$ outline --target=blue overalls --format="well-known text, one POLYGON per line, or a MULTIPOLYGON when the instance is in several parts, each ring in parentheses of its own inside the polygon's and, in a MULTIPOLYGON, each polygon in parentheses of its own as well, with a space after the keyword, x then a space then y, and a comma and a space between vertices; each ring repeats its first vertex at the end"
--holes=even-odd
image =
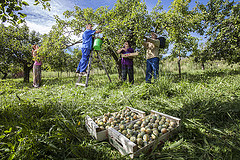
POLYGON ((80 61, 76 71, 79 72, 86 72, 86 69, 89 61, 90 53, 92 49, 92 35, 94 35, 96 31, 87 29, 86 32, 85 30, 82 36, 82 57, 80 61))

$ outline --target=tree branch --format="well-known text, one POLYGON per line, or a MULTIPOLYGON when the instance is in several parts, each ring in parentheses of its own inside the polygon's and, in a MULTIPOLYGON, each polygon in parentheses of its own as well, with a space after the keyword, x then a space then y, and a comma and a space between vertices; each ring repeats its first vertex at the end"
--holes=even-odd
POLYGON ((79 43, 82 43, 82 39, 80 40, 75 42, 64 46, 66 47, 64 48, 68 48, 75 45, 79 43))

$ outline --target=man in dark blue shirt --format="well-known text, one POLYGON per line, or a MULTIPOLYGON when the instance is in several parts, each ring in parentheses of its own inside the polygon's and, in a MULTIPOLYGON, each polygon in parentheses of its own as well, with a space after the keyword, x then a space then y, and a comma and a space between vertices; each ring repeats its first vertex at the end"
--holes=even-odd
POLYGON ((96 34, 94 33, 99 33, 102 31, 98 30, 99 31, 92 30, 92 26, 91 24, 87 24, 86 29, 83 34, 82 37, 82 57, 77 68, 76 73, 81 73, 79 74, 85 75, 86 73, 86 69, 89 61, 90 53, 92 49, 92 35, 96 34))

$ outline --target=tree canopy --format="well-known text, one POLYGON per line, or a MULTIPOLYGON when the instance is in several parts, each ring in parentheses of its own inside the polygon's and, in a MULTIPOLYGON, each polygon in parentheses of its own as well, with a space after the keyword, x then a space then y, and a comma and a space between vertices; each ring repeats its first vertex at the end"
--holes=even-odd
MULTIPOLYGON (((168 11, 164 11, 160 0, 156 4, 150 13, 144 1, 138 0, 117 0, 112 9, 107 6, 102 6, 96 9, 88 8, 82 8, 75 6, 73 11, 68 11, 64 12, 65 19, 61 19, 58 15, 55 15, 56 23, 48 34, 41 36, 34 32, 30 33, 27 26, 14 28, 13 26, 7 27, 1 26, 1 50, 3 54, 1 56, 1 72, 8 69, 16 60, 30 62, 31 58, 25 56, 30 53, 29 46, 35 42, 41 43, 40 54, 45 60, 45 67, 58 71, 74 70, 74 66, 76 67, 81 56, 81 34, 85 31, 87 23, 91 23, 95 29, 101 29, 104 42, 100 51, 105 63, 107 63, 110 69, 117 67, 119 73, 121 73, 121 65, 120 56, 115 52, 123 46, 124 41, 130 41, 132 48, 139 51, 140 55, 135 59, 134 65, 139 68, 145 69, 145 50, 142 45, 143 37, 149 36, 150 31, 154 30, 158 35, 167 38, 167 47, 164 49, 160 49, 160 56, 168 51, 168 46, 171 46, 170 57, 179 57, 179 73, 181 76, 181 67, 180 65, 181 57, 185 57, 191 53, 195 60, 203 64, 209 60, 226 60, 230 63, 238 63, 240 60, 239 54, 240 38, 240 10, 239 2, 218 0, 211 0, 205 5, 199 3, 192 9, 188 8, 191 0, 174 0, 170 6, 168 11), (203 44, 199 44, 200 37, 195 34, 203 36, 208 40, 203 44), (79 45, 69 54, 66 49, 71 50, 70 46, 79 45), (10 40, 12 37, 19 41, 10 40), (15 33, 10 35, 10 32, 15 33)), ((23 1, 8 0, 1 3, 2 11, 0 14, 2 21, 11 21, 16 22, 24 19, 24 15, 20 14, 23 5, 29 5, 23 1), (19 18, 16 14, 22 15, 19 18)), ((41 3, 45 8, 49 6, 48 0, 36 0, 35 5, 41 3)))
POLYGON ((236 63, 240 62, 240 53, 239 55, 240 49, 240 6, 239 2, 232 1, 226 0, 228 1, 218 0, 211 0, 205 5, 199 5, 201 12, 204 16, 204 21, 203 19, 204 27, 206 36, 208 41, 203 49, 204 51, 204 55, 205 59, 214 60, 219 60, 223 59, 231 63, 236 63))
MULTIPOLYGON (((29 6, 29 5, 26 1, 20 0, 1 0, 0 3, 0 18, 2 21, 3 22, 10 22, 15 24, 16 22, 18 23, 22 23, 27 15, 23 13, 22 14, 23 6, 29 6)), ((42 4, 43 8, 46 9, 50 9, 50 4, 47 2, 51 0, 34 0, 34 5, 42 4)))
POLYGON ((39 33, 37 33, 34 31, 30 32, 28 27, 25 25, 21 26, 9 26, 7 27, 2 24, 0 26, 1 34, 0 32, 1 41, 0 46, 1 52, 0 61, 1 65, 0 66, 1 72, 5 75, 12 69, 16 68, 17 67, 21 67, 24 69, 24 73, 27 74, 24 80, 29 82, 29 74, 30 70, 32 67, 33 61, 31 51, 31 46, 34 44, 39 42, 41 38, 40 37, 39 33))

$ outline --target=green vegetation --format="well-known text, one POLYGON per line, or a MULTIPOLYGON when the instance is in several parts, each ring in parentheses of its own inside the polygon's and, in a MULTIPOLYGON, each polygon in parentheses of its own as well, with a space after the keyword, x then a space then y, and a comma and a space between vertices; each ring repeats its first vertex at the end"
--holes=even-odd
MULTIPOLYGON (((96 142, 89 134, 84 125, 84 118, 86 115, 93 116, 99 116, 105 113, 118 111, 127 106, 133 107, 145 111, 156 110, 182 119, 181 131, 163 145, 147 155, 143 155, 138 159, 227 159, 239 159, 240 155, 240 107, 240 83, 240 73, 239 66, 227 67, 223 64, 219 62, 221 68, 216 69, 217 65, 210 66, 206 66, 206 70, 196 70, 187 60, 184 64, 190 64, 181 67, 186 67, 185 72, 182 73, 182 79, 178 79, 177 68, 173 71, 162 68, 161 77, 153 84, 148 84, 144 83, 144 75, 137 71, 136 82, 133 86, 119 82, 117 73, 110 76, 114 82, 110 84, 105 74, 97 74, 91 75, 88 88, 79 87, 75 88, 76 77, 49 78, 47 77, 43 78, 43 86, 37 89, 31 87, 32 83, 25 83, 18 79, 0 80, 0 158, 5 159, 113 159, 129 159, 128 155, 124 157, 107 142, 96 142)), ((169 66, 168 62, 163 62, 162 66, 169 66)))
MULTIPOLYGON (((75 7, 74 11, 65 11, 63 21, 56 15, 56 23, 48 34, 41 35, 35 31, 30 32, 28 26, 21 25, 6 26, 3 22, 0 26, 0 75, 3 80, 0 81, 0 159, 55 159, 129 159, 128 155, 124 157, 107 142, 97 142, 91 138, 84 125, 85 116, 99 116, 105 113, 118 111, 127 106, 148 112, 153 109, 182 119, 181 131, 162 145, 146 155, 141 155, 139 159, 225 159, 240 159, 240 107, 239 30, 239 2, 218 0, 211 0, 205 5, 197 3, 193 9, 189 8, 190 0, 174 0, 167 12, 162 10, 161 1, 156 4, 151 13, 148 13, 146 4, 140 0, 118 0, 112 8, 102 6, 96 9, 75 7), (73 72, 81 56, 81 50, 76 48, 72 50, 68 48, 82 42, 72 39, 72 35, 79 36, 85 29, 86 23, 90 23, 102 30, 104 42, 100 54, 114 83, 109 82, 98 60, 93 59, 93 69, 88 88, 75 87, 76 77, 73 72), (145 51, 141 44, 143 37, 148 35, 152 28, 156 33, 167 38, 167 46, 172 45, 170 56, 161 61, 161 77, 153 84, 144 83, 145 57, 145 51), (119 77, 121 70, 120 58, 116 51, 126 40, 130 40, 134 49, 138 49, 140 54, 134 61, 135 71, 135 84, 131 85, 120 82, 119 77), (36 43, 42 46, 38 52, 43 59, 43 79, 41 88, 32 88, 31 76, 30 72, 33 64, 31 52, 31 46, 36 43), (206 37, 206 43, 199 44, 200 37, 195 34, 206 37), (19 79, 8 79, 11 75, 17 77, 24 76, 24 82, 19 79), (67 53, 66 49, 70 50, 71 54, 67 53), (223 63, 224 59, 228 64, 223 63), (187 57, 190 52, 191 56, 187 57)), ((27 15, 21 14, 22 6, 29 5, 25 1, 7 0, 0 3, 0 19, 4 22, 21 23, 27 15)), ((41 4, 45 8, 49 8, 48 0, 35 0, 35 5, 41 4)), ((160 57, 168 52, 169 46, 164 49, 160 49, 160 57)))
MULTIPOLYGON (((5 0, 0 2, 0 20, 3 22, 9 22, 13 24, 20 23, 24 22, 26 20, 24 19, 27 15, 23 13, 22 12, 24 6, 29 6, 29 5, 26 1, 20 0, 5 0)), ((48 1, 51 1, 49 0, 34 0, 35 3, 33 4, 36 5, 41 4, 43 7, 43 9, 47 9, 50 10, 50 5, 48 1)))
MULTIPOLYGON (((33 63, 31 53, 31 46, 36 43, 40 45, 39 54, 43 63, 43 69, 48 71, 67 72, 75 71, 77 65, 82 54, 80 48, 70 48, 83 40, 72 38, 77 36, 81 37, 87 23, 92 23, 94 28, 102 30, 103 36, 103 44, 100 53, 104 62, 108 67, 109 72, 116 73, 115 69, 121 77, 121 60, 116 52, 126 40, 130 41, 131 47, 140 53, 135 60, 135 66, 142 69, 145 68, 145 50, 142 44, 144 37, 148 37, 151 30, 166 38, 166 48, 158 50, 161 58, 166 53, 170 54, 170 58, 179 58, 178 63, 179 78, 184 71, 181 65, 181 60, 191 54, 195 62, 201 63, 203 69, 208 61, 225 60, 230 64, 238 64, 240 59, 239 54, 239 34, 240 30, 239 23, 240 3, 232 0, 228 1, 218 0, 209 0, 206 5, 201 4, 196 1, 196 6, 192 8, 190 6, 191 0, 174 0, 169 7, 168 11, 163 10, 160 0, 155 4, 150 13, 145 2, 141 0, 117 0, 113 7, 103 6, 96 9, 90 8, 81 8, 78 6, 74 6, 74 10, 64 12, 62 20, 59 15, 54 15, 56 22, 52 27, 48 34, 41 35, 35 31, 30 32, 27 25, 4 25, 7 23, 0 24, 0 71, 2 79, 6 79, 10 73, 17 74, 24 72, 24 81, 29 82, 29 74, 33 63)), ((28 6, 27 2, 14 0, 7 0, 0 3, 0 20, 5 21, 21 22, 25 16, 22 12, 22 6, 28 6), (18 18, 17 14, 21 15, 18 18)), ((35 6, 39 4, 49 9, 49 0, 35 0, 35 6)), ((100 69, 102 65, 97 65, 100 69)))

